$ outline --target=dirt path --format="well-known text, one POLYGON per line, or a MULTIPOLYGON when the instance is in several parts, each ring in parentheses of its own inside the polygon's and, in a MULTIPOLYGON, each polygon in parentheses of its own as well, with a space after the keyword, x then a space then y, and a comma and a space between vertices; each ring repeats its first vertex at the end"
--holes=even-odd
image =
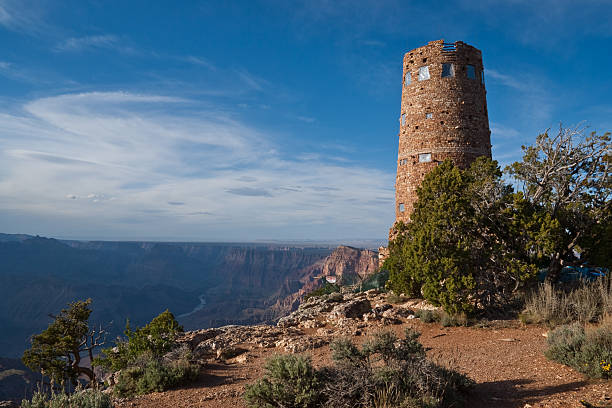
MULTIPOLYGON (((421 341, 431 357, 441 362, 452 363, 453 367, 473 378, 477 383, 470 396, 467 408, 584 407, 579 400, 585 400, 597 406, 612 407, 612 381, 589 381, 568 367, 549 361, 544 357, 543 352, 546 346, 545 329, 540 327, 522 327, 516 322, 505 328, 467 328, 463 327, 441 328, 438 323, 425 324, 416 319, 404 324, 390 328, 402 336, 405 327, 413 327, 422 333, 421 341)), ((272 349, 253 352, 245 364, 228 365, 222 364, 209 365, 196 383, 188 387, 161 393, 157 393, 118 403, 117 407, 169 407, 247 408, 241 396, 244 385, 252 382, 262 374, 262 367, 266 357, 280 351, 272 349)), ((312 352, 315 365, 329 364, 329 347, 325 346, 312 352)), ((366 335, 381 328, 371 327, 366 330, 366 335)), ((366 337, 361 336, 354 339, 359 342, 366 337)))

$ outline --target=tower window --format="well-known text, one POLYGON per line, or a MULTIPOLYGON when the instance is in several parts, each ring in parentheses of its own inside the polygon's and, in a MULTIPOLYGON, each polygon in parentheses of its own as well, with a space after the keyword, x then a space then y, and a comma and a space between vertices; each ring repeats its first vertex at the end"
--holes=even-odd
POLYGON ((481 71, 480 73, 481 77, 481 81, 482 85, 485 85, 485 82, 484 71, 481 71))
POLYGON ((410 72, 407 72, 405 75, 405 86, 407 86, 411 84, 411 76, 410 72))
POLYGON ((421 81, 430 79, 429 67, 427 66, 422 66, 424 67, 420 67, 419 70, 418 80, 421 81))
POLYGON ((431 162, 431 153, 423 153, 419 154, 419 161, 420 163, 431 162))
POLYGON ((454 70, 454 65, 451 63, 443 63, 442 66, 442 72, 441 77, 452 77, 455 75, 454 70))
POLYGON ((426 113, 426 119, 432 119, 433 117, 433 113, 426 113))
POLYGON ((472 65, 468 65, 466 66, 467 72, 467 77, 470 79, 476 79, 475 67, 472 65))
POLYGON ((400 212, 404 212, 405 210, 405 205, 404 203, 400 203, 399 206, 399 210, 400 212))
POLYGON ((404 126, 406 123, 406 115, 404 112, 401 116, 401 126, 404 126))

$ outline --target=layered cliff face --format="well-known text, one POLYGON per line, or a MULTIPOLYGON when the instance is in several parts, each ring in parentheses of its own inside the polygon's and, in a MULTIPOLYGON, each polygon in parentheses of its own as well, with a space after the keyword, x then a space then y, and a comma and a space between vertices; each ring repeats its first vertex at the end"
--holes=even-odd
POLYGON ((374 273, 378 270, 378 253, 374 251, 366 249, 361 249, 345 246, 338 246, 329 256, 305 269, 298 272, 299 278, 300 288, 277 300, 276 304, 269 308, 275 318, 283 316, 296 309, 299 305, 304 295, 321 286, 323 278, 329 276, 335 276, 338 283, 349 284, 357 283, 374 273))
POLYGON ((350 283, 354 283, 364 279, 368 276, 376 272, 378 268, 378 253, 374 251, 365 249, 361 249, 345 246, 340 246, 331 254, 325 260, 322 271, 324 276, 335 276, 343 282, 350 283))

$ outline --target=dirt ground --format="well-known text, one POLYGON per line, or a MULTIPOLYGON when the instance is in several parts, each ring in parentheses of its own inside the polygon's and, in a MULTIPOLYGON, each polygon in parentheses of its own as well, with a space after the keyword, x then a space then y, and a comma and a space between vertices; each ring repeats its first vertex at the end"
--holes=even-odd
MULTIPOLYGON (((451 363, 452 367, 466 374, 477 382, 465 406, 473 408, 584 407, 579 401, 584 400, 597 407, 612 407, 612 381, 594 381, 585 379, 582 375, 567 367, 547 360, 543 354, 546 345, 545 328, 534 326, 523 327, 520 323, 514 322, 487 328, 465 327, 443 328, 437 323, 426 324, 416 318, 404 324, 390 327, 402 337, 405 327, 413 327, 422 333, 420 341, 429 349, 428 355, 442 363, 451 363)), ((119 408, 136 407, 148 408, 159 407, 247 408, 241 394, 245 385, 253 382, 262 375, 265 358, 280 351, 273 349, 261 349, 250 353, 248 361, 241 364, 213 364, 206 367, 197 382, 187 387, 161 393, 156 393, 117 403, 119 408)), ((329 364, 329 346, 311 351, 316 366, 329 364)), ((368 327, 362 336, 354 338, 357 343, 381 328, 368 327)))

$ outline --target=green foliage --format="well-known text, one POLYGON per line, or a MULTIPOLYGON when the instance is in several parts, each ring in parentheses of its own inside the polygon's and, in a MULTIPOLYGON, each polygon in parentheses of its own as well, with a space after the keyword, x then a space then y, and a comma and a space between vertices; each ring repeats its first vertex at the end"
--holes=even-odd
POLYGON ((612 378, 612 324, 605 324, 595 328, 585 330, 584 326, 577 324, 561 326, 549 333, 548 338, 548 348, 544 354, 550 359, 569 366, 591 378, 612 378))
POLYGON ((179 354, 177 359, 159 358, 154 356, 149 352, 141 354, 136 362, 120 372, 119 377, 114 389, 114 393, 120 397, 131 397, 135 395, 140 395, 152 392, 160 392, 192 381, 196 379, 199 373, 199 365, 190 362, 190 353, 185 351, 179 354))
POLYGON ((440 321, 441 317, 439 313, 437 311, 428 309, 420 309, 415 311, 415 316, 425 323, 431 323, 440 321))
POLYGON ((333 293, 339 293, 340 291, 340 286, 335 284, 326 283, 325 285, 321 287, 316 289, 309 293, 304 295, 304 300, 307 300, 312 297, 319 297, 333 293))
POLYGON ((397 294, 394 292, 389 292, 387 295, 386 300, 388 303, 395 304, 399 304, 404 303, 409 300, 405 297, 397 294))
POLYGON ((398 223, 395 227, 395 238, 389 245, 390 254, 383 267, 390 271, 389 288, 397 292, 423 297, 453 315, 460 313, 470 314, 478 310, 503 309, 512 303, 517 291, 533 280, 539 268, 549 266, 548 280, 556 281, 563 265, 577 261, 576 254, 580 254, 580 260, 603 266, 612 266, 612 191, 610 134, 585 136, 582 129, 560 129, 557 135, 549 137, 548 132, 538 136, 533 146, 525 147, 523 160, 505 169, 524 187, 522 192, 514 193, 511 186, 504 183, 497 162, 480 156, 468 169, 460 170, 447 160, 427 174, 417 192, 418 198, 409 224, 398 223))
POLYGON ((166 310, 155 318, 148 324, 140 328, 132 329, 128 323, 125 331, 126 339, 119 339, 115 347, 104 349, 102 356, 94 360, 94 365, 102 367, 112 372, 121 371, 114 389, 115 394, 121 397, 128 397, 158 391, 162 391, 194 380, 199 375, 199 365, 191 362, 191 353, 187 347, 178 347, 176 340, 183 330, 174 317, 172 313, 166 310))
POLYGON ((559 277, 562 263, 568 264, 576 260, 576 253, 580 254, 580 261, 587 259, 596 264, 609 267, 612 263, 612 209, 610 203, 612 191, 610 133, 585 135, 584 128, 564 128, 560 125, 559 132, 550 136, 548 130, 537 137, 534 145, 523 147, 523 160, 507 167, 506 171, 524 186, 523 191, 527 200, 548 218, 549 225, 554 228, 555 239, 550 241, 546 254, 550 270, 547 279, 554 281, 559 277))
POLYGON ((461 404, 464 394, 474 383, 463 375, 428 361, 423 347, 418 341, 419 333, 407 328, 405 338, 400 340, 392 332, 382 332, 375 335, 365 343, 361 349, 347 339, 338 339, 331 344, 333 365, 317 371, 312 368, 310 360, 299 356, 286 356, 276 357, 268 362, 265 377, 247 388, 245 396, 252 408, 290 407, 366 408, 401 407, 454 407, 461 404))
POLYGON ((449 314, 472 313, 478 308, 504 307, 521 285, 535 277, 543 249, 552 237, 545 221, 520 194, 514 194, 510 186, 503 183, 497 162, 481 156, 467 170, 461 170, 447 160, 428 173, 417 192, 419 197, 409 224, 400 223, 395 226, 397 235, 389 245, 390 255, 382 267, 390 271, 389 287, 396 292, 402 292, 423 297, 435 305, 442 306, 449 314))
POLYGON ((443 327, 465 326, 469 326, 469 320, 466 314, 462 313, 453 315, 443 312, 440 318, 440 322, 443 327))
POLYGON ((117 342, 116 347, 107 348, 102 350, 104 356, 94 359, 94 365, 101 366, 109 370, 116 371, 123 369, 134 363, 141 355, 148 354, 155 358, 159 358, 169 351, 174 347, 176 338, 183 332, 183 327, 179 325, 172 313, 167 310, 156 317, 146 326, 132 330, 128 322, 125 329, 126 340, 121 339, 117 342))
POLYGON ((43 332, 32 337, 30 349, 26 350, 22 357, 23 363, 30 369, 41 373, 58 383, 63 383, 67 380, 75 381, 80 374, 86 374, 91 380, 95 379, 93 373, 89 368, 80 366, 81 354, 84 350, 91 351, 95 345, 88 343, 90 331, 88 321, 91 311, 90 307, 91 299, 70 303, 68 308, 62 310, 59 315, 55 316, 53 322, 43 332))
POLYGON ((89 389, 87 390, 78 390, 72 394, 59 393, 57 394, 48 394, 41 391, 36 391, 30 400, 23 400, 21 404, 21 408, 112 408, 113 406, 111 399, 109 396, 96 389, 89 389))
POLYGON ((541 283, 534 291, 527 295, 525 302, 525 309, 519 317, 526 323, 544 323, 552 327, 563 324, 578 322, 583 324, 595 322, 607 315, 612 315, 612 277, 609 273, 607 276, 599 278, 594 281, 584 281, 568 292, 548 282, 541 283))
POLYGON ((423 346, 418 342, 419 333, 407 328, 404 339, 399 340, 392 332, 382 332, 375 335, 359 349, 347 340, 340 340, 332 343, 334 366, 323 370, 326 383, 324 390, 325 402, 324 406, 337 408, 386 406, 391 407, 443 407, 460 405, 463 400, 463 393, 469 389, 473 382, 461 374, 439 366, 427 360, 423 346))
POLYGON ((357 291, 363 292, 372 289, 384 289, 387 282, 389 278, 389 272, 385 270, 381 270, 369 276, 358 286, 357 291))
POLYGON ((312 408, 320 406, 322 396, 321 394, 319 374, 312 366, 310 358, 298 355, 285 355, 271 357, 266 363, 264 377, 253 384, 246 386, 245 397, 250 407, 270 408, 274 407, 285 408, 312 408))

